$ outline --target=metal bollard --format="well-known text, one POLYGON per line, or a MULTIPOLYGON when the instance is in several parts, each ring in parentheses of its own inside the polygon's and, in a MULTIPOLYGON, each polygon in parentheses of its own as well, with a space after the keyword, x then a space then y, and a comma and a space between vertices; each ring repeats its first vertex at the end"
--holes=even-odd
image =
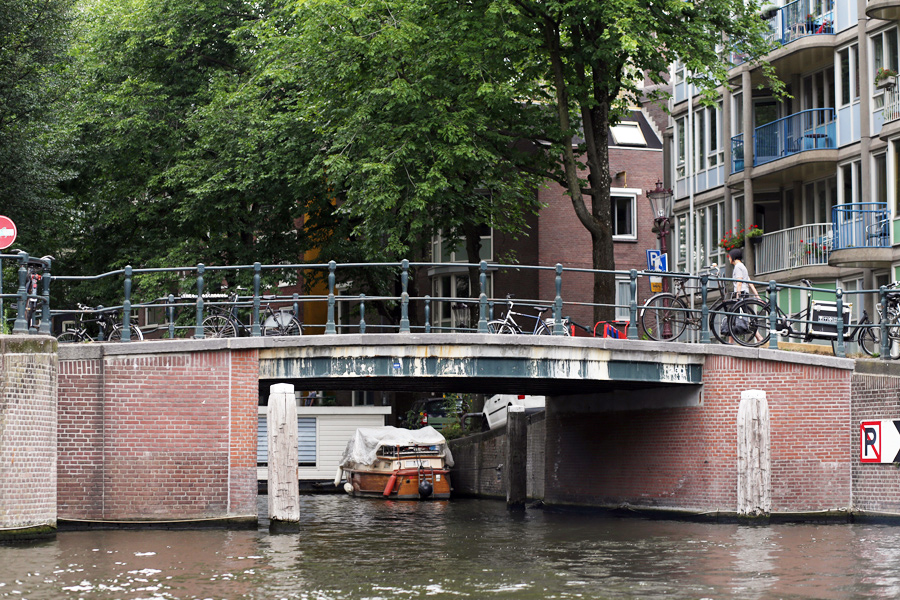
POLYGON ((253 294, 252 317, 251 336, 256 337, 261 337, 261 329, 259 320, 260 308, 260 285, 261 265, 258 261, 253 264, 254 273, 253 278, 253 294))
POLYGON ((201 262, 197 267, 197 291, 196 314, 195 330, 194 339, 204 339, 203 321, 204 305, 203 297, 204 289, 204 277, 205 267, 201 262))
POLYGON ((561 291, 563 267, 560 263, 557 263, 555 268, 556 272, 555 282, 556 294, 553 313, 554 315, 554 325, 552 334, 560 336, 565 334, 565 330, 562 321, 562 310, 563 302, 561 296, 561 291))
POLYGON ((777 289, 777 285, 774 280, 770 280, 768 286, 769 305, 770 309, 769 314, 769 348, 778 350, 778 332, 777 328, 778 314, 777 289))
POLYGON ((401 308, 400 333, 410 333, 410 325, 408 312, 409 306, 408 281, 409 273, 409 263, 408 259, 403 259, 401 263, 401 287, 402 291, 401 296, 401 308))
POLYGON ((479 265, 479 287, 480 291, 479 296, 479 310, 478 333, 488 333, 487 320, 487 298, 486 291, 487 265, 486 261, 481 261, 479 265))
POLYGON ((425 315, 425 333, 431 333, 430 317, 431 305, 430 307, 431 299, 430 295, 426 295, 424 299, 425 303, 424 311, 425 315))
POLYGON ((630 273, 630 316, 627 339, 638 340, 637 329, 637 270, 631 268, 630 273))
POLYGON ((700 342, 706 344, 710 343, 709 317, 708 294, 708 284, 709 278, 708 274, 705 273, 700 276, 701 290, 701 315, 700 342))
POLYGON ((365 319, 365 294, 361 293, 359 297, 360 301, 360 317, 359 330, 361 334, 365 333, 366 326, 365 319))
POLYGON ((130 329, 131 321, 131 303, 132 281, 133 270, 131 266, 127 265, 124 270, 125 271, 124 288, 123 315, 121 338, 122 342, 131 342, 131 333, 130 329))
POLYGON ((325 333, 328 334, 336 334, 335 319, 335 296, 334 292, 335 286, 335 274, 336 264, 333 260, 328 263, 329 274, 328 277, 328 300, 327 317, 325 333))
POLYGON ((839 287, 835 290, 836 296, 836 306, 837 314, 836 318, 837 336, 836 354, 840 357, 846 357, 844 338, 843 300, 843 290, 839 287))

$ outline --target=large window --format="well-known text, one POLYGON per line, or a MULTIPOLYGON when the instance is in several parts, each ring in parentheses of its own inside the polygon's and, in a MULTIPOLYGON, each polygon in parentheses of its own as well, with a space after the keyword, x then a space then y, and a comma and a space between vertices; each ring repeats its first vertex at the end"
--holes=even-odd
POLYGON ((687 151, 686 147, 687 139, 686 133, 687 117, 679 117, 675 123, 675 143, 676 147, 675 151, 676 159, 676 178, 681 179, 686 176, 686 163, 687 151))
POLYGON ((855 44, 839 51, 838 55, 840 74, 840 106, 845 106, 859 99, 859 82, 858 75, 859 67, 858 46, 855 44))
POLYGON ((900 71, 900 49, 898 49, 898 32, 896 28, 893 28, 876 34, 872 36, 872 58, 873 66, 872 79, 874 83, 874 75, 882 68, 890 69, 896 72, 900 71))
MULTIPOLYGON (((433 238, 432 244, 433 258, 433 262, 469 262, 463 239, 444 237, 443 231, 433 238)), ((481 244, 480 257, 470 262, 478 262, 482 260, 492 261, 492 228, 486 225, 480 226, 481 244)))
POLYGON ((805 222, 809 224, 818 223, 831 223, 832 209, 838 201, 838 183, 835 177, 825 179, 808 183, 804 187, 804 202, 805 222))

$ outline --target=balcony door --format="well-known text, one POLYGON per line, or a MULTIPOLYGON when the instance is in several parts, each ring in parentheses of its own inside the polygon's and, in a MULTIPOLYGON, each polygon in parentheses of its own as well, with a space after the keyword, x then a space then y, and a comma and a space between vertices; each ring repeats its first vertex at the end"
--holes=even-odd
POLYGON ((772 98, 753 99, 753 111, 755 146, 755 164, 762 164, 781 157, 782 153, 781 142, 777 127, 774 123, 779 119, 779 104, 772 98))

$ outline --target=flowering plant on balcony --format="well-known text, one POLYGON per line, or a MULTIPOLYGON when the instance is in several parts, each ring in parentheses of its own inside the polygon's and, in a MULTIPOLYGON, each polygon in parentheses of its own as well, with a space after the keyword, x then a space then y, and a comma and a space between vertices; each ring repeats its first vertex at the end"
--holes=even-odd
POLYGON ((756 225, 752 225, 748 228, 742 228, 738 230, 733 229, 727 231, 722 239, 720 240, 718 245, 728 252, 734 248, 742 248, 745 244, 745 240, 755 238, 764 234, 763 230, 756 225))
POLYGON ((813 259, 820 259, 824 256, 826 249, 824 245, 814 241, 804 243, 804 241, 800 240, 802 250, 802 254, 808 258, 813 259))
POLYGON ((876 87, 891 87, 895 84, 897 72, 888 68, 882 67, 878 69, 875 75, 874 82, 876 87))

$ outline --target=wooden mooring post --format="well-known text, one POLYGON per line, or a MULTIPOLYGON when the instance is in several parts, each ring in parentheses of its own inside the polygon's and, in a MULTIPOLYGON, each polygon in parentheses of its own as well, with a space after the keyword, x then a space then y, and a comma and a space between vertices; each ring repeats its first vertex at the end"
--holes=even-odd
POLYGON ((507 510, 518 511, 524 510, 527 496, 527 426, 524 406, 518 405, 510 405, 507 409, 507 446, 506 450, 507 480, 507 510))
POLYGON ((299 528, 298 445, 298 432, 296 402, 293 384, 276 384, 271 386, 267 410, 268 430, 268 510, 270 522, 270 530, 290 530, 299 528))
POLYGON ((737 513, 744 516, 767 516, 771 509, 771 475, 769 410, 765 391, 757 390, 742 391, 737 420, 737 458, 738 462, 737 513))

